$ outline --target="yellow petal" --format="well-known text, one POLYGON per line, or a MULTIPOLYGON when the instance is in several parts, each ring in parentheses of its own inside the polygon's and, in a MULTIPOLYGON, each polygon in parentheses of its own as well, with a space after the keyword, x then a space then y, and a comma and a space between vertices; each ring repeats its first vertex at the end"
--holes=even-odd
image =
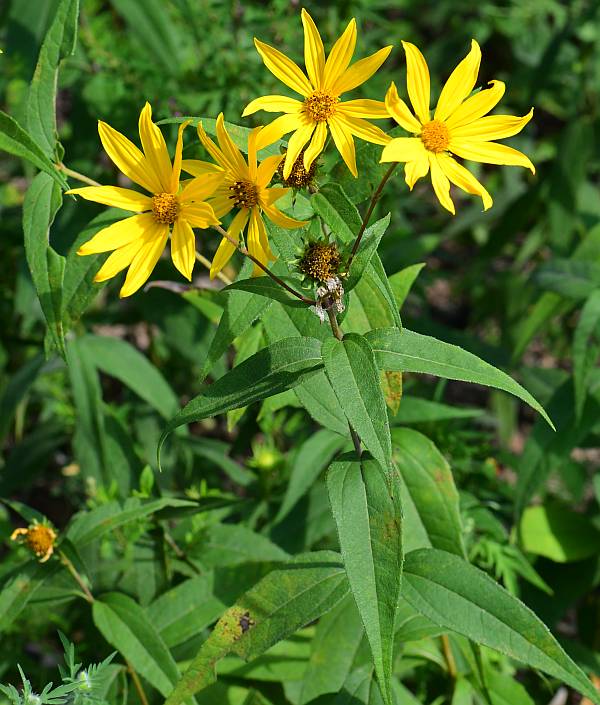
POLYGON ((182 160, 182 164, 181 166, 182 170, 197 177, 206 174, 219 173, 224 174, 224 171, 222 167, 213 163, 200 160, 195 160, 192 159, 188 160, 182 160))
POLYGON ((193 231, 190 225, 181 217, 179 217, 173 227, 171 238, 171 254, 172 260, 175 266, 185 278, 191 281, 192 272, 195 261, 195 239, 193 231))
POLYGON ((228 196, 230 195, 221 194, 217 195, 211 199, 210 204, 213 209, 216 218, 221 218, 227 214, 233 209, 234 205, 233 200, 228 196))
POLYGON ((72 189, 66 192, 67 194, 78 195, 87 200, 126 210, 140 212, 152 209, 152 200, 150 197, 130 189, 108 186, 100 186, 98 187, 87 187, 72 189))
POLYGON ((262 196, 262 207, 268 206, 274 203, 278 200, 284 196, 291 190, 290 188, 276 187, 272 187, 263 191, 262 196))
POLYGON ((268 157, 261 162, 257 170, 257 183, 259 187, 263 189, 267 187, 273 177, 276 170, 283 159, 283 155, 272 155, 274 156, 268 157))
POLYGON ((261 110, 272 112, 295 113, 302 109, 302 102, 290 97, 279 95, 268 95, 252 100, 245 108, 242 114, 242 118, 261 110))
POLYGON ((424 145, 420 138, 414 138, 402 137, 392 139, 385 147, 381 156, 380 162, 411 162, 415 160, 420 160, 426 152, 424 145))
POLYGON ((366 141, 377 144, 384 145, 388 144, 392 138, 390 137, 378 127, 363 119, 350 117, 346 117, 342 114, 337 114, 336 119, 343 123, 351 131, 353 135, 358 137, 366 141))
POLYGON ((183 189, 180 196, 181 203, 184 204, 189 201, 203 201, 210 196, 214 194, 216 190, 222 183, 225 175, 222 173, 209 173, 195 178, 189 181, 183 189))
POLYGON ((172 172, 171 162, 165 140, 160 129, 152 122, 152 110, 150 105, 147 101, 140 114, 139 123, 139 132, 143 150, 150 168, 153 171, 161 185, 161 192, 170 192, 171 171, 172 172))
POLYGON ((263 127, 257 141, 257 147, 259 150, 272 144, 278 140, 284 135, 300 127, 302 123, 301 113, 294 114, 285 114, 277 118, 269 124, 263 127))
POLYGON ((450 195, 450 183, 447 177, 442 170, 438 161, 438 155, 430 152, 428 155, 430 165, 432 184, 436 195, 442 206, 454 215, 455 213, 455 208, 450 195))
POLYGON ((293 166, 300 152, 310 138, 315 128, 315 123, 309 123, 298 128, 293 134, 289 140, 285 160, 283 172, 284 179, 288 178, 291 172, 293 166))
POLYGON ((446 120, 460 105, 470 94, 476 82, 479 70, 481 59, 481 51, 477 42, 473 39, 471 43, 471 49, 469 53, 457 66, 449 77, 442 90, 434 115, 434 119, 439 120, 446 120))
MULTIPOLYGON (((210 278, 213 279, 227 263, 237 248, 227 238, 223 238, 214 256, 210 271, 210 278)), ((227 231, 231 239, 235 241, 239 241, 240 234, 248 221, 249 213, 248 209, 242 209, 236 214, 227 231)))
POLYGON ((518 134, 531 119, 533 115, 533 107, 528 114, 522 117, 503 115, 493 115, 480 118, 475 121, 452 130, 452 139, 458 139, 462 140, 467 139, 474 138, 478 140, 487 141, 507 138, 518 134))
POLYGON ((349 23, 345 30, 335 43, 328 57, 325 65, 323 81, 323 88, 327 88, 331 89, 336 82, 344 73, 348 67, 352 58, 355 49, 357 32, 355 19, 353 18, 349 23))
POLYGON ((149 241, 144 243, 133 259, 129 267, 125 282, 120 291, 120 297, 123 298, 132 295, 147 281, 160 257, 165 248, 169 232, 169 226, 157 223, 153 233, 149 241))
POLYGON ((403 41, 402 44, 406 54, 407 66, 407 89, 414 111, 422 123, 428 122, 430 118, 429 110, 430 98, 430 78, 427 64, 420 50, 414 45, 408 42, 403 41))
MULTIPOLYGON (((269 258, 267 251, 264 250, 260 239, 260 230, 259 221, 260 217, 258 213, 258 208, 251 208, 246 240, 249 253, 265 266, 267 266, 269 258)), ((256 265, 253 274, 255 276, 263 272, 256 265)))
POLYGON ((323 150, 327 136, 327 125, 324 121, 317 124, 310 143, 304 154, 303 161, 305 170, 308 171, 315 160, 323 150))
POLYGON ((138 239, 145 237, 154 227, 156 222, 152 213, 144 213, 121 220, 101 230, 87 242, 81 245, 77 252, 78 255, 89 255, 119 249, 138 239))
POLYGON ((277 259, 271 250, 265 225, 261 214, 259 208, 254 208, 252 212, 256 213, 256 223, 258 228, 260 245, 268 260, 269 261, 274 261, 277 259))
POLYGON ((352 133, 338 117, 334 116, 328 122, 331 133, 335 144, 337 148, 353 176, 356 177, 358 176, 354 143, 352 133))
POLYGON ((488 210, 492 206, 493 201, 489 193, 482 184, 478 181, 474 175, 450 156, 446 154, 438 154, 438 163, 449 180, 454 184, 468 193, 480 196, 482 198, 484 210, 488 210))
POLYGON ((491 111, 503 97, 505 90, 505 85, 502 81, 494 80, 490 82, 491 88, 485 89, 480 91, 469 98, 457 108, 446 122, 447 126, 451 131, 459 127, 474 121, 491 111))
MULTIPOLYGON (((226 156, 206 133, 201 123, 199 123, 197 127, 198 135, 203 145, 217 164, 223 169, 232 171, 234 169, 234 165, 230 163, 226 156)), ((186 160, 186 166, 191 162, 204 165, 207 162, 198 162, 195 160, 186 160)))
POLYGON ((387 119, 389 115, 384 102, 375 100, 363 99, 359 99, 340 103, 336 106, 336 110, 349 117, 380 119, 387 119))
POLYGON ((230 137, 224 124, 224 117, 222 111, 217 118, 216 123, 216 131, 220 149, 233 167, 234 174, 242 178, 246 178, 249 176, 247 163, 238 148, 230 137))
POLYGON ((304 96, 309 95, 313 89, 308 79, 297 65, 290 59, 281 52, 255 38, 254 43, 265 65, 276 77, 293 90, 304 96))
POLYGON ((491 164, 517 166, 521 166, 530 169, 535 175, 535 168, 527 156, 521 152, 505 145, 492 142, 480 141, 469 139, 463 140, 452 140, 448 149, 458 156, 468 160, 491 164))
POLYGON ((181 209, 180 218, 184 219, 193 227, 205 229, 212 225, 220 224, 214 212, 212 203, 206 203, 194 202, 184 204, 181 209))
POLYGON ((133 181, 152 193, 158 193, 162 191, 161 183, 143 154, 129 139, 106 123, 99 121, 98 126, 99 135, 104 149, 110 158, 123 174, 133 181))
POLYGON ((108 280, 130 265, 136 255, 144 245, 144 239, 140 238, 115 250, 106 260, 103 265, 94 277, 94 282, 98 283, 108 280))
POLYGON ((182 153, 183 147, 182 142, 184 129, 190 124, 191 120, 188 120, 181 124, 178 130, 178 134, 170 181, 170 192, 174 194, 178 193, 182 164, 182 153))
POLYGON ((314 22, 308 12, 303 8, 301 14, 304 31, 304 48, 305 64, 308 76, 314 88, 316 89, 320 88, 324 70, 325 62, 324 49, 322 39, 314 22))
POLYGON ((303 227, 307 225, 310 221, 300 221, 292 218, 286 215, 273 205, 263 206, 263 211, 273 223, 287 229, 295 229, 303 227))
POLYGON ((396 86, 394 82, 392 82, 385 96, 385 103, 388 113, 402 128, 411 133, 416 134, 421 133, 421 125, 411 112, 405 102, 399 98, 396 86))
POLYGON ((381 49, 370 56, 356 62, 351 66, 345 70, 343 74, 339 77, 332 87, 332 92, 337 95, 344 93, 360 85, 371 77, 379 68, 386 59, 393 47, 391 45, 381 49))
POLYGON ((257 171, 257 138, 263 127, 255 127, 248 136, 248 165, 250 176, 252 181, 256 181, 257 171))
POLYGON ((423 153, 419 157, 412 161, 407 162, 405 165, 405 180, 411 192, 417 180, 427 175, 429 168, 429 159, 427 151, 423 149, 423 153))

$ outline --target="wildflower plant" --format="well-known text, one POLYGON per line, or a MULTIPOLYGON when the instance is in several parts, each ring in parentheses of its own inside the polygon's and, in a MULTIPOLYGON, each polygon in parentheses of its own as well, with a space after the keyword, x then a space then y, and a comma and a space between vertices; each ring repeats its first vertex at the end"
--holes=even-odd
MULTIPOLYGON (((504 83, 478 84, 481 51, 476 41, 446 81, 432 114, 429 69, 418 47, 404 40, 407 91, 390 82, 386 95, 375 95, 367 79, 384 69, 391 45, 351 63, 360 37, 354 18, 338 38, 326 37, 303 8, 304 67, 258 38, 254 43, 267 69, 284 83, 286 94, 261 96, 224 114, 164 118, 157 125, 148 102, 141 109, 138 127, 141 147, 100 120, 100 143, 128 186, 104 186, 71 168, 56 135, 56 77, 60 60, 73 52, 78 20, 77 0, 60 0, 31 87, 29 132, 4 115, 12 132, 1 144, 38 168, 24 203, 25 249, 33 283, 47 324, 46 352, 64 361, 89 426, 75 440, 86 462, 70 470, 76 473, 98 464, 90 507, 71 518, 59 533, 15 502, 11 506, 30 526, 16 529, 11 537, 34 553, 17 566, 0 592, 0 626, 15 620, 3 607, 19 589, 28 599, 76 601, 116 657, 82 670, 69 643, 62 685, 36 695, 24 675, 22 687, 1 686, 13 705, 102 702, 100 681, 116 665, 141 702, 185 703, 229 674, 241 681, 256 665, 256 681, 271 679, 278 653, 298 632, 312 643, 306 671, 289 677, 282 692, 292 702, 416 702, 403 696, 409 621, 433 644, 457 703, 465 681, 479 702, 490 702, 488 682, 502 676, 490 653, 541 671, 599 704, 598 691, 537 616, 513 594, 517 568, 504 580, 510 591, 469 560, 492 561, 481 547, 469 554, 465 546, 458 489, 446 460, 427 437, 397 422, 387 408, 402 409, 402 375, 413 373, 483 385, 525 403, 553 428, 546 410, 517 380, 470 351, 403 326, 399 310, 410 285, 391 283, 378 247, 395 215, 376 213, 384 189, 396 199, 428 199, 430 208, 440 208, 426 193, 411 192, 417 180, 430 174, 436 197, 447 212, 456 213, 449 184, 480 197, 485 211, 493 207, 490 193, 456 158, 535 171, 527 155, 495 141, 519 134, 533 116, 487 115, 503 97, 504 83), (132 374, 135 393, 159 409, 163 424, 158 432, 141 418, 138 445, 152 445, 156 471, 190 473, 184 454, 174 460, 172 447, 191 438, 184 429, 226 413, 233 427, 247 408, 260 403, 259 421, 274 428, 284 408, 311 420, 311 447, 294 453, 289 485, 278 497, 270 493, 287 471, 287 457, 271 442, 255 442, 252 472, 224 453, 218 442, 199 438, 200 451, 232 479, 226 489, 209 488, 202 476, 195 490, 180 498, 147 480, 151 470, 140 468, 144 486, 124 501, 112 473, 129 460, 114 450, 123 434, 119 419, 102 412, 101 387, 90 361, 119 380, 132 374), (194 345, 185 379, 199 374, 202 383, 182 390, 183 408, 167 382, 128 343, 82 332, 80 320, 104 284, 127 269, 120 296, 143 298, 148 280, 218 323, 205 346, 194 345), (49 243, 48 233, 61 206, 83 210, 83 199, 111 207, 86 228, 66 258, 49 243), (142 535, 161 546, 155 573, 121 574, 112 590, 105 590, 103 560, 124 561, 142 535), (381 174, 366 199, 334 180, 335 166, 343 163, 358 183, 362 177, 354 140, 371 144, 369 166, 381 174), (311 511, 325 517, 306 551, 291 519, 314 484, 311 511), (240 543, 255 551, 253 579, 233 573, 227 590, 211 592, 215 568, 235 568, 240 543), (168 282, 153 275, 170 238, 170 257, 185 283, 167 263, 168 282), (248 510, 247 498, 258 475, 266 496, 256 510, 248 510), (338 649, 337 637, 352 631, 354 649, 338 649), (369 98, 341 99, 362 84, 369 98), (294 535, 284 548, 276 542, 282 532, 294 535), (263 113, 284 113, 267 123, 263 113), (198 609, 198 594, 211 596, 198 609), (407 187, 398 178, 403 163, 407 187), (134 584, 146 597, 134 599, 134 584), (242 515, 249 526, 234 525, 242 515)), ((178 318, 164 338, 185 338, 184 318, 178 318)), ((111 284, 102 294, 103 306, 118 306, 111 284)), ((235 702, 264 702, 249 687, 235 702)), ((202 701, 234 701, 207 689, 202 701)), ((292 415, 287 433, 296 432, 292 415)))

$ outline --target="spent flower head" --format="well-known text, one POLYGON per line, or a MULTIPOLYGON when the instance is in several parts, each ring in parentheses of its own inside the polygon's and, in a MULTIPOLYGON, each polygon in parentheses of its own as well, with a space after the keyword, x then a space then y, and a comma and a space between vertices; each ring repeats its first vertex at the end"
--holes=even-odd
POLYGON ((52 556, 57 537, 57 532, 47 523, 41 523, 35 520, 26 528, 22 527, 14 530, 11 535, 11 540, 25 544, 39 560, 40 564, 46 562, 52 556))
POLYGON ((256 99, 246 106, 243 117, 260 110, 285 113, 264 128, 259 139, 259 148, 271 144, 293 130, 289 140, 283 171, 283 177, 287 180, 300 153, 304 148, 303 163, 307 172, 316 158, 324 149, 327 137, 330 132, 336 147, 353 175, 357 176, 354 136, 385 146, 390 138, 380 129, 367 120, 388 118, 384 103, 380 101, 363 99, 341 102, 340 96, 365 82, 377 71, 389 54, 392 47, 388 46, 350 66, 355 49, 357 36, 356 21, 352 19, 326 58, 320 33, 308 12, 303 9, 305 74, 295 62, 276 49, 255 38, 255 45, 267 68, 288 87, 303 97, 302 101, 282 95, 268 95, 256 99))
POLYGON ((469 160, 490 164, 523 166, 535 173, 535 168, 527 156, 519 151, 493 141, 517 135, 533 116, 533 109, 523 117, 504 115, 487 115, 499 102, 505 92, 505 83, 497 80, 490 81, 490 87, 470 95, 477 81, 482 52, 477 42, 473 39, 470 52, 456 67, 443 87, 432 119, 430 109, 430 78, 427 63, 418 48, 409 42, 402 42, 407 58, 407 88, 414 115, 399 95, 393 82, 387 93, 385 103, 389 113, 399 125, 414 136, 393 139, 384 147, 381 162, 406 162, 405 179, 411 191, 417 180, 430 172, 434 191, 442 206, 454 214, 455 208, 449 192, 451 183, 469 193, 481 196, 485 211, 492 206, 492 198, 482 184, 463 166, 455 160, 454 155, 469 160))
POLYGON ((171 234, 171 257, 176 268, 190 281, 195 261, 195 237, 192 227, 206 228, 219 222, 212 209, 205 201, 216 189, 222 177, 219 173, 205 174, 200 178, 189 181, 181 188, 180 180, 183 131, 190 121, 180 124, 174 158, 172 163, 163 135, 157 125, 152 122, 151 105, 147 102, 139 117, 139 131, 143 153, 130 140, 104 122, 99 122, 99 135, 106 152, 122 173, 152 195, 146 195, 132 189, 109 186, 96 186, 79 188, 66 192, 79 195, 88 200, 138 213, 102 229, 89 241, 80 247, 78 254, 85 255, 113 251, 93 279, 98 282, 110 279, 128 266, 127 278, 120 292, 121 297, 130 296, 147 281, 164 249, 171 234))

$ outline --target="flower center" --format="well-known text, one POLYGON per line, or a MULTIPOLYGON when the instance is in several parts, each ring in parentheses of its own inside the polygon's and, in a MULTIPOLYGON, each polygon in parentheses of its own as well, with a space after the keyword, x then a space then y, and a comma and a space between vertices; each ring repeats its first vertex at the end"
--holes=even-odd
POLYGON ((299 189, 312 183, 317 169, 317 160, 314 160, 307 172, 304 167, 304 157, 305 149, 303 149, 294 163, 291 172, 286 180, 283 175, 285 160, 283 158, 278 167, 278 173, 279 177, 285 186, 299 189))
POLYGON ((170 193, 165 192, 154 195, 152 198, 152 211, 155 219, 158 223, 171 225, 176 221, 180 208, 177 196, 170 193))
POLYGON ((328 243, 326 244, 317 242, 309 245, 306 249, 298 265, 301 272, 315 280, 323 282, 335 277, 338 273, 341 260, 341 256, 335 243, 328 243))
POLYGON ((38 556, 44 556, 53 546, 56 535, 54 531, 48 527, 40 524, 32 527, 27 531, 26 542, 28 547, 38 556))
POLYGON ((305 111, 312 120, 316 122, 324 122, 336 112, 336 105, 339 101, 339 97, 327 92, 321 91, 315 91, 305 99, 304 104, 305 111))
POLYGON ((447 126, 442 121, 434 120, 423 125, 420 137, 426 149, 435 153, 439 153, 445 151, 448 147, 450 140, 449 132, 447 126))
POLYGON ((258 204, 259 198, 257 186, 254 183, 246 181, 236 181, 233 185, 229 186, 229 190, 233 193, 228 197, 233 200, 236 206, 242 208, 252 208, 258 204))

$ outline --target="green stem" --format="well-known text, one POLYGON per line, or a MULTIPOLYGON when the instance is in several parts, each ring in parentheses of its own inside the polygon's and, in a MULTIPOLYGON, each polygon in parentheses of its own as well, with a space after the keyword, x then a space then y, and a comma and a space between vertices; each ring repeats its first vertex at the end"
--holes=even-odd
MULTIPOLYGON (((200 253, 196 250, 195 255, 196 260, 209 270, 211 269, 211 262, 205 257, 200 253)), ((225 285, 229 285, 233 283, 231 279, 221 272, 218 272, 216 275, 218 279, 220 279, 225 285)))
POLYGON ((448 636, 444 634, 440 637, 444 656, 448 672, 450 676, 455 681, 457 676, 457 671, 456 664, 449 640, 448 636))
POLYGON ((91 604, 94 602, 94 598, 82 577, 68 557, 62 551, 58 551, 58 554, 62 563, 68 570, 77 583, 83 591, 86 600, 91 604))
POLYGON ((64 164, 60 163, 55 165, 55 168, 60 171, 71 177, 76 179, 91 186, 101 186, 100 183, 76 171, 67 168, 64 164))

